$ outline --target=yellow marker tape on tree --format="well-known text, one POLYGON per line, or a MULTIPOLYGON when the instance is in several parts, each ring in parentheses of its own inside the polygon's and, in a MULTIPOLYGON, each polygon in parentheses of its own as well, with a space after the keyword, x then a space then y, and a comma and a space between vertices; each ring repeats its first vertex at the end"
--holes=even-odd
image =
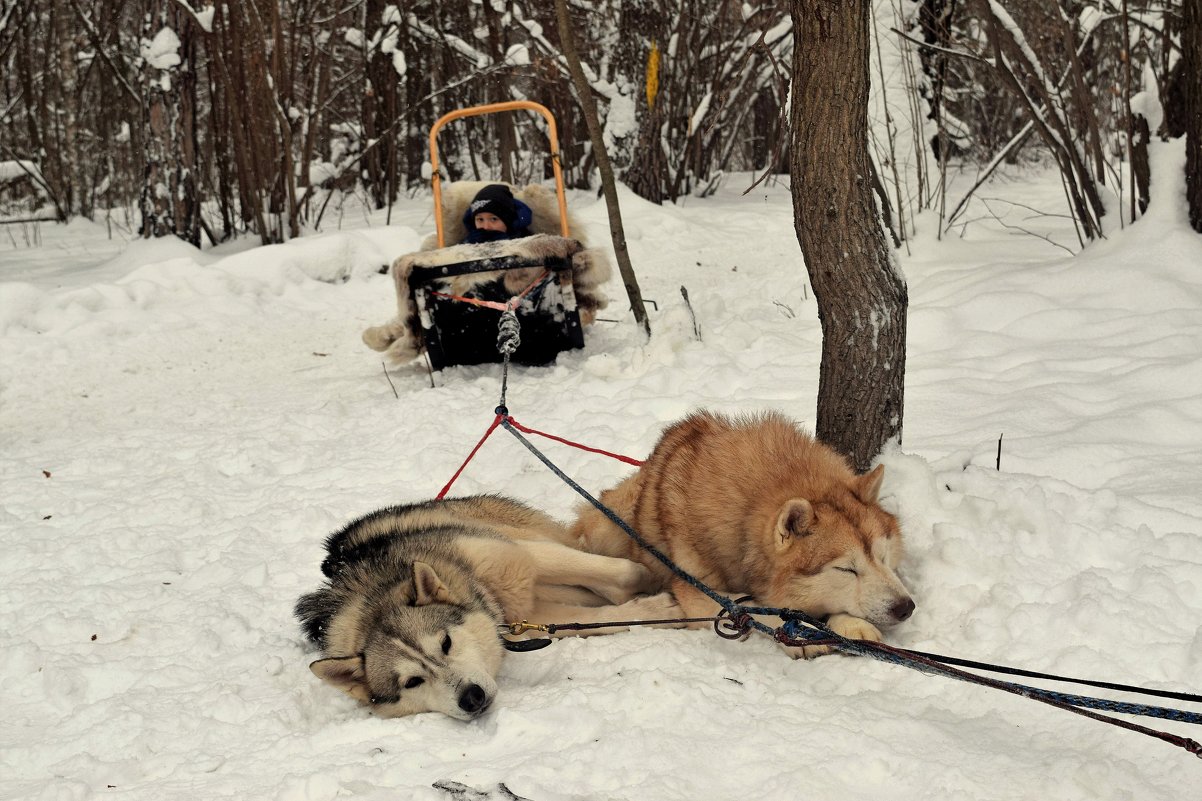
POLYGON ((646 70, 646 92, 648 108, 653 109, 656 96, 658 92, 658 77, 660 58, 660 53, 657 42, 653 42, 651 48, 648 59, 646 70))

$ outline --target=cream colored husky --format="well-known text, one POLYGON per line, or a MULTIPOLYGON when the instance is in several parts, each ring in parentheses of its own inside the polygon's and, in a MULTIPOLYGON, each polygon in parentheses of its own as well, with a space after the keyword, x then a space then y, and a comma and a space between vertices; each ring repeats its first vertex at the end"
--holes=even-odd
MULTIPOLYGON (((679 617, 679 610, 669 594, 637 597, 655 583, 648 570, 634 562, 585 553, 562 544, 568 532, 550 517, 515 501, 497 496, 477 496, 386 508, 356 520, 329 537, 322 570, 328 580, 321 588, 300 598, 294 610, 307 637, 325 653, 309 667, 319 677, 387 718, 434 710, 466 721, 487 711, 498 691, 495 677, 505 650, 497 625, 531 620, 543 623, 594 623, 679 617)), ((621 628, 606 628, 597 633, 611 633, 621 628)))

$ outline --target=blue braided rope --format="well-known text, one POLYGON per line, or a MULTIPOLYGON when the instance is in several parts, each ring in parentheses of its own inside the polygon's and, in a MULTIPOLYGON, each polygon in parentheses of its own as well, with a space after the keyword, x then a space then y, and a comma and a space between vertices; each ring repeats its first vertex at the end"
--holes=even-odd
MULTIPOLYGON (((1013 682, 991 679, 989 684, 1001 686, 1017 694, 1032 697, 1044 698, 1075 707, 1159 718, 1185 723, 1202 724, 1202 714, 1149 705, 1129 703, 1059 692, 1013 682)), ((816 629, 805 625, 799 625, 799 621, 790 620, 785 622, 781 628, 784 635, 792 639, 812 641, 835 639, 838 647, 885 662, 936 672, 949 677, 963 679, 967 675, 974 680, 982 678, 930 660, 916 660, 902 649, 882 649, 871 643, 848 639, 829 631, 816 629)))

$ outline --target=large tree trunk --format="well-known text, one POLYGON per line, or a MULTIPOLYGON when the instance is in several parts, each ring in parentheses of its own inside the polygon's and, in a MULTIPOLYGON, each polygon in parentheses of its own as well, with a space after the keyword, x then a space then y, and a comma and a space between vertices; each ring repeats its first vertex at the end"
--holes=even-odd
POLYGON ((143 84, 144 98, 143 121, 145 141, 145 170, 140 202, 143 237, 150 238, 175 234, 196 246, 200 246, 200 213, 197 182, 195 48, 191 14, 170 0, 149 0, 143 19, 143 84), (157 38, 164 30, 178 38, 174 43, 157 38), (167 47, 164 51, 155 50, 159 46, 167 47))
MULTIPOLYGON (((375 208, 383 209, 396 199, 397 155, 396 134, 390 129, 397 116, 397 92, 398 76, 390 53, 384 53, 378 44, 365 53, 365 67, 366 79, 362 110, 363 137, 361 146, 366 149, 362 161, 365 177, 375 208), (387 137, 383 142, 375 142, 380 137, 387 137)), ((385 22, 385 10, 392 4, 386 0, 368 0, 365 7, 365 30, 370 38, 376 30, 381 35, 389 33, 399 36, 392 21, 385 22)))
POLYGON ((1190 222, 1195 231, 1202 233, 1202 77, 1202 30, 1202 0, 1184 0, 1182 34, 1182 41, 1184 68, 1183 75, 1188 76, 1185 88, 1186 100, 1186 180, 1190 222))
POLYGON ((662 96, 657 105, 655 95, 647 94, 652 84, 647 80, 654 71, 656 87, 660 76, 659 71, 665 60, 661 51, 671 29, 671 22, 659 3, 638 0, 622 4, 621 33, 614 57, 629 77, 637 128, 633 128, 627 136, 631 138, 629 155, 620 171, 621 180, 637 195, 659 205, 667 198, 667 188, 671 181, 669 162, 664 151, 665 127, 662 96), (650 70, 653 48, 657 54, 654 68, 650 70))
MULTIPOLYGON (((502 181, 511 184, 519 182, 514 166, 520 157, 517 133, 513 114, 501 114, 489 119, 495 127, 495 151, 489 156, 495 160, 494 169, 498 166, 502 181)), ((481 9, 487 28, 487 48, 494 64, 504 63, 509 42, 507 38, 507 26, 500 15, 512 13, 508 7, 499 8, 491 2, 481 4, 481 9)), ((511 89, 511 77, 503 70, 487 77, 487 95, 490 103, 506 102, 521 97, 511 89)))
POLYGON ((906 334, 907 288, 883 234, 873 195, 867 139, 867 109, 869 86, 869 0, 791 0, 795 37, 792 96, 791 169, 795 227, 819 309, 823 335, 816 436, 850 457, 857 470, 865 470, 889 441, 900 441, 902 428, 906 334))
POLYGON ((54 8, 56 35, 58 78, 60 85, 59 103, 55 113, 60 127, 58 154, 64 203, 70 213, 90 217, 92 212, 92 199, 85 175, 85 163, 81 146, 79 72, 76 61, 82 45, 82 37, 76 30, 76 25, 66 2, 58 2, 54 8))

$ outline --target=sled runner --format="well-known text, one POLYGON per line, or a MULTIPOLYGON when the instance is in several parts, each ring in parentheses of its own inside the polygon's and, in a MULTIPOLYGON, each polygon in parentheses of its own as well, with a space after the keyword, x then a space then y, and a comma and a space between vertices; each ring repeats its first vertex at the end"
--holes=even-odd
POLYGON ((510 360, 524 365, 546 365, 564 350, 584 347, 583 329, 608 302, 599 288, 612 271, 603 252, 586 248, 579 238, 571 237, 573 227, 566 203, 554 118, 544 106, 528 101, 512 101, 457 110, 444 115, 433 125, 429 137, 432 185, 437 231, 423 243, 423 250, 400 257, 391 267, 399 303, 397 316, 387 324, 370 328, 362 334, 366 345, 387 353, 394 362, 405 362, 424 351, 433 369, 502 361, 498 345, 498 324, 502 313, 511 307, 517 314, 521 340, 510 360), (466 245, 469 232, 464 217, 480 189, 499 182, 454 182, 444 189, 439 174, 437 134, 445 124, 465 117, 521 109, 537 111, 547 120, 555 191, 538 184, 509 188, 514 199, 529 209, 528 236, 466 245))

